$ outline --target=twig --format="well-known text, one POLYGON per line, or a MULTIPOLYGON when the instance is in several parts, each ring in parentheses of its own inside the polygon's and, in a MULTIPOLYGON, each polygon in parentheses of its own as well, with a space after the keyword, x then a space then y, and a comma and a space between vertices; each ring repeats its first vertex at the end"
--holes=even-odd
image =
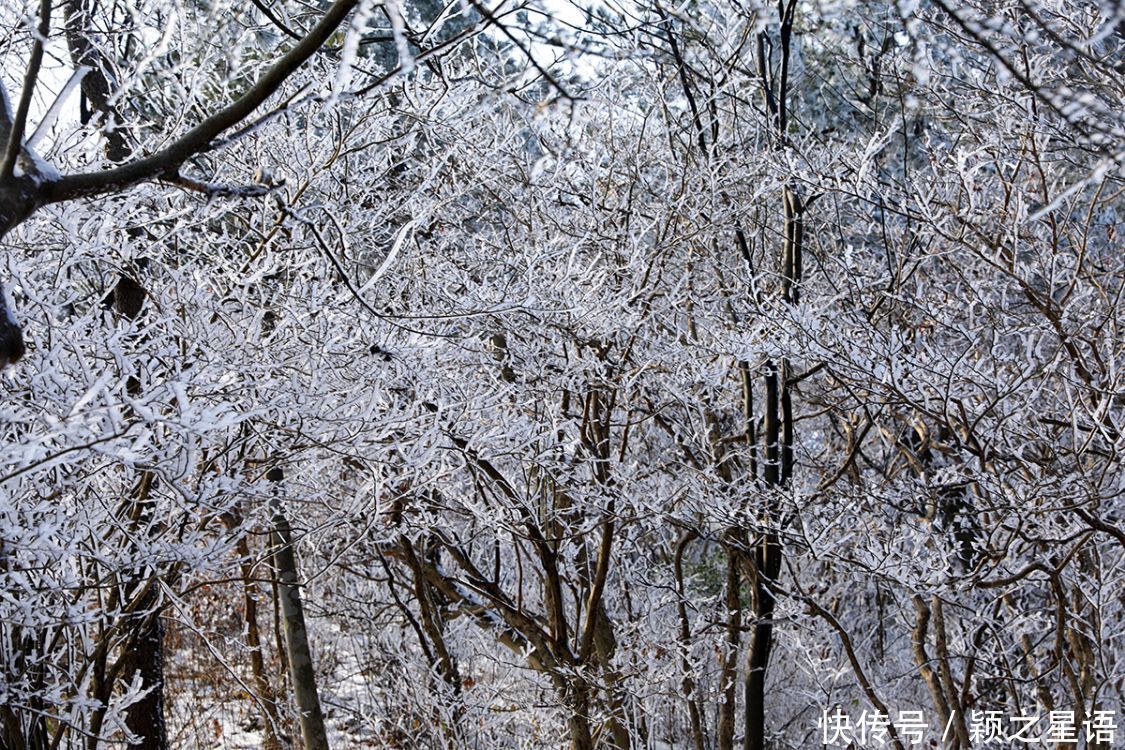
POLYGON ((52 5, 51 0, 41 0, 39 22, 25 76, 19 104, 10 130, 2 164, 0 168, 0 180, 7 180, 12 176, 22 143, 31 101, 36 85, 44 51, 44 43, 50 30, 50 20, 52 5))

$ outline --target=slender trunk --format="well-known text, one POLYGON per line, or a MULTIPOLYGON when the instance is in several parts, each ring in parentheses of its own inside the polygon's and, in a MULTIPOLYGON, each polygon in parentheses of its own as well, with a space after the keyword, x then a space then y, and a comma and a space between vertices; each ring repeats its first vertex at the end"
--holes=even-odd
POLYGON ((605 681, 610 713, 608 720, 610 736, 614 750, 629 750, 632 746, 631 733, 626 708, 626 696, 620 671, 613 666, 617 645, 612 622, 606 610, 603 602, 599 601, 596 606, 596 621, 594 637, 594 653, 605 681))
POLYGON ((679 622, 679 634, 682 666, 684 673, 681 683, 681 688, 687 706, 692 740, 694 750, 707 750, 702 724, 702 713, 696 683, 692 673, 693 667, 690 657, 691 633, 687 612, 683 570, 683 555, 688 544, 698 536, 694 531, 687 531, 680 539, 676 548, 673 562, 677 595, 677 611, 679 622))
MULTIPOLYGON (((780 522, 774 492, 788 486, 794 471, 793 447, 795 439, 792 393, 789 386, 790 366, 786 359, 766 363, 764 376, 766 395, 764 422, 765 457, 763 477, 768 499, 761 520, 764 529, 761 540, 755 549, 750 574, 753 591, 754 620, 747 657, 747 671, 744 678, 745 699, 744 714, 745 719, 744 750, 763 750, 765 746, 765 688, 766 674, 773 645, 773 620, 775 605, 773 586, 781 572, 782 548, 776 525, 780 522)), ((803 205, 797 194, 788 187, 783 190, 784 218, 784 239, 781 258, 783 299, 790 303, 798 302, 803 238, 803 205)))
MULTIPOLYGON (((436 719, 441 722, 451 743, 456 743, 459 739, 458 729, 464 710, 462 691, 462 679, 458 663, 445 639, 445 615, 442 610, 441 594, 428 584, 421 564, 410 540, 403 536, 400 545, 403 559, 411 570, 415 595, 421 620, 415 622, 423 650, 446 686, 446 690, 439 690, 439 699, 449 707, 451 725, 446 725, 445 718, 435 711, 436 719)), ((432 548, 424 552, 429 558, 427 562, 438 568, 436 549, 432 548)), ((412 618, 408 611, 403 603, 403 611, 412 618)))
MULTIPOLYGON (((762 750, 765 746, 765 687, 766 671, 772 649, 774 598, 770 585, 780 572, 781 550, 777 535, 771 528, 776 512, 772 495, 767 495, 767 504, 761 519, 766 530, 754 550, 749 567, 754 617, 747 657, 747 668, 744 677, 744 690, 745 694, 743 750, 762 750)), ((764 421, 765 454, 764 473, 766 492, 770 493, 779 488, 787 477, 783 467, 781 443, 784 411, 781 407, 781 392, 783 388, 783 373, 775 362, 768 362, 765 369, 766 399, 764 421)))
POLYGON ((742 627, 741 580, 739 568, 738 553, 731 543, 726 546, 727 560, 725 588, 725 605, 727 617, 724 641, 719 674, 721 694, 721 703, 718 710, 718 719, 717 742, 719 750, 733 750, 735 721, 737 677, 737 666, 742 627))
POLYGON ((781 558, 781 549, 775 534, 771 533, 755 552, 754 577, 754 620, 747 656, 747 670, 744 678, 745 704, 744 708, 745 732, 743 739, 743 750, 765 750, 765 689, 766 675, 773 644, 773 627, 772 620, 776 601, 768 584, 775 580, 780 570, 781 558))
MULTIPOLYGON (((36 206, 33 182, 29 176, 19 177, 14 176, 4 179, 0 177, 0 240, 32 214, 36 206)), ((10 306, 3 281, 0 281, 0 370, 19 361, 24 356, 26 349, 21 328, 10 306)), ((0 142, 6 140, 6 131, 0 126, 0 142)))
MULTIPOLYGON (((136 606, 137 616, 134 635, 126 642, 125 651, 122 655, 121 678, 125 686, 139 678, 142 686, 147 692, 141 700, 130 705, 126 710, 125 724, 129 731, 137 737, 138 741, 129 745, 144 750, 163 750, 168 747, 167 731, 164 716, 164 654, 163 650, 164 628, 161 618, 160 588, 149 578, 156 573, 143 567, 134 571, 129 586, 134 593, 129 597, 141 596, 136 606)), ((152 472, 144 472, 139 480, 129 521, 134 534, 151 534, 155 507, 150 495, 156 478, 152 472)), ((135 395, 135 387, 130 389, 131 395, 135 395)))
MULTIPOLYGON (((315 671, 308 636, 300 592, 298 570, 289 523, 275 497, 273 504, 273 528, 274 559, 278 577, 278 588, 287 654, 294 697, 300 714, 300 724, 305 750, 328 750, 329 746, 317 689, 315 671)), ((271 481, 279 483, 283 479, 282 470, 274 468, 266 475, 271 481)))
POLYGON ((632 744, 622 677, 613 663, 617 648, 613 622, 605 608, 604 595, 612 560, 613 546, 616 533, 616 506, 611 471, 610 424, 614 399, 595 389, 590 391, 586 399, 582 431, 583 439, 594 457, 593 469, 598 485, 609 492, 597 554, 593 561, 593 575, 589 574, 591 559, 583 542, 577 559, 582 585, 582 598, 586 604, 586 621, 579 630, 576 623, 579 661, 595 667, 604 679, 609 715, 607 722, 611 746, 617 750, 629 750, 632 744))
MULTIPOLYGON (((96 703, 96 707, 91 713, 85 745, 86 750, 96 750, 99 742, 105 715, 109 705, 112 689, 112 679, 109 673, 108 656, 111 645, 108 639, 112 637, 103 624, 99 624, 97 636, 95 640, 96 646, 91 659, 90 698, 96 703)), ((107 609, 111 612, 116 605, 119 589, 115 588, 111 592, 107 609)), ((100 607, 106 605, 99 594, 98 603, 100 607)))
MULTIPOLYGON (((912 636, 914 661, 930 693, 936 709, 938 722, 944 727, 948 724, 950 717, 950 708, 938 674, 931 665, 931 660, 926 651, 926 647, 931 611, 921 596, 915 595, 913 599, 916 612, 916 619, 912 636)), ((957 750, 960 746, 960 736, 955 733, 948 739, 947 746, 952 750, 957 750)))
POLYGON ((280 724, 275 695, 271 687, 265 667, 260 631, 258 623, 258 604, 259 588, 254 579, 253 567, 250 561, 250 551, 245 536, 241 536, 235 548, 240 558, 240 569, 243 581, 243 599, 247 646, 250 653, 251 673, 257 695, 256 702, 260 708, 264 731, 263 750, 280 750, 281 744, 277 734, 280 724))
POLYGON ((3 733, 0 737, 3 741, 3 747, 12 750, 26 750, 27 746, 24 740, 24 730, 21 721, 13 709, 8 706, 0 706, 0 716, 3 722, 3 733))
POLYGON ((938 661, 940 682, 947 696, 947 701, 953 724, 954 732, 959 741, 961 746, 967 748, 971 747, 971 741, 965 722, 965 713, 961 705, 958 695, 958 691, 953 679, 951 661, 947 643, 947 633, 943 613, 941 599, 935 595, 931 600, 931 605, 934 621, 936 654, 938 661))
MULTIPOLYGON (((0 642, 8 649, 4 666, 10 669, 13 677, 18 676, 26 681, 25 689, 30 693, 27 704, 15 708, 6 704, 0 704, 0 747, 16 750, 46 750, 49 746, 48 734, 43 702, 39 696, 46 688, 40 654, 44 652, 44 643, 35 643, 34 631, 28 631, 23 627, 0 624, 0 642)), ((6 567, 0 562, 0 570, 6 567)), ((4 552, 0 546, 0 556, 4 552)))

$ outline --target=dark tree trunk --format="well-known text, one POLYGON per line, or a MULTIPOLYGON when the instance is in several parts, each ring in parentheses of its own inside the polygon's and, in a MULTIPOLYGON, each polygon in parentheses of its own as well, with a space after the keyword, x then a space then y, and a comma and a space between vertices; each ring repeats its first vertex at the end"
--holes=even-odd
POLYGON ((123 673, 124 684, 129 684, 138 675, 142 686, 149 692, 139 701, 129 706, 126 712, 126 725, 130 732, 138 737, 138 741, 128 746, 142 750, 164 750, 168 748, 166 724, 164 718, 164 661, 163 646, 164 626, 157 610, 156 587, 150 587, 141 608, 155 610, 139 624, 138 634, 125 658, 127 663, 123 673))
MULTIPOLYGON (((5 179, 0 178, 0 240, 32 214, 37 206, 34 182, 29 177, 13 177, 5 179)), ((10 307, 4 283, 0 279, 0 370, 21 360, 26 351, 21 329, 10 307)))
POLYGON ((594 746, 589 720, 589 688, 579 680, 575 680, 568 688, 566 699, 570 713, 568 720, 568 730, 570 737, 570 745, 569 750, 593 750, 594 746))
MULTIPOLYGON (((280 502, 275 498, 273 508, 273 522, 274 560, 278 575, 278 587, 288 660, 294 697, 300 714, 300 724, 305 750, 328 750, 329 746, 320 702, 300 591, 298 569, 289 522, 281 509, 280 502)), ((279 485, 283 477, 281 469, 272 469, 267 477, 279 485)))
MULTIPOLYGON (((141 700, 126 709, 126 726, 139 740, 129 746, 145 750, 165 750, 168 746, 166 726, 164 718, 164 659, 163 644, 164 628, 160 616, 162 608, 159 584, 150 578, 157 573, 142 567, 134 571, 130 587, 134 593, 129 596, 139 598, 135 609, 142 614, 135 621, 133 634, 126 642, 120 669, 122 683, 127 686, 139 677, 146 694, 141 700)), ((156 481, 153 472, 144 472, 138 483, 130 516, 132 534, 151 534, 155 504, 150 494, 156 481)))
POLYGON ((717 738, 719 750, 733 750, 737 693, 737 667, 739 656, 742 626, 741 582, 737 551, 731 543, 726 546, 726 573, 724 589, 725 593, 726 625, 720 671, 720 686, 722 702, 718 709, 718 727, 717 738))

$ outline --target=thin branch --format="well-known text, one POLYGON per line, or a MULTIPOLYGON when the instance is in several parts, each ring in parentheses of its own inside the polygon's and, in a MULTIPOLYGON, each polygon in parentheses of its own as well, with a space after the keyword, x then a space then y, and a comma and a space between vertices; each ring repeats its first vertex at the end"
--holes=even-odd
POLYGON ((302 37, 281 20, 260 0, 251 0, 252 4, 265 15, 272 24, 285 34, 295 40, 300 41, 302 37))
POLYGON ((40 121, 34 132, 27 140, 26 146, 30 149, 35 149, 38 143, 56 123, 64 105, 75 89, 79 87, 83 79, 92 70, 87 66, 80 65, 72 74, 63 88, 56 97, 50 108, 40 121))
POLYGON ((562 98, 572 101, 577 101, 576 97, 570 95, 553 75, 535 60, 530 50, 501 22, 486 8, 476 0, 469 0, 470 4, 485 18, 488 23, 501 31, 526 57, 531 64, 550 85, 557 90, 562 98))
POLYGON ((89 449, 101 444, 120 438, 130 432, 130 428, 78 445, 74 445, 50 454, 0 476, 0 485, 23 474, 68 454, 89 449))
MULTIPOLYGON (((347 272, 340 261, 332 251, 324 237, 314 222, 301 216, 294 210, 286 208, 285 213, 303 224, 309 228, 322 252, 329 260, 352 295, 365 309, 378 319, 384 319, 385 316, 364 299, 360 292, 355 286, 347 272)), ((341 237, 345 236, 341 229, 337 227, 341 237)))
POLYGON ((209 198, 222 197, 245 198, 265 196, 284 186, 284 181, 271 185, 256 184, 248 185, 228 185, 197 180, 177 173, 164 181, 190 191, 202 193, 209 198))
MULTIPOLYGON (((868 700, 880 714, 889 715, 889 710, 875 690, 864 670, 855 651, 850 635, 833 614, 818 603, 797 584, 797 594, 809 607, 812 612, 823 620, 836 632, 858 682, 868 700)), ((906 750, 893 724, 886 727, 895 750, 906 750)), ((780 593, 790 594, 772 581, 769 585, 780 593)), ((788 564, 792 575, 792 566, 788 564)))
POLYGON ((186 160, 207 148, 217 136, 247 118, 326 42, 359 0, 336 0, 317 25, 304 36, 302 40, 286 53, 244 94, 228 106, 204 120, 166 148, 152 155, 113 169, 97 172, 65 176, 51 184, 46 191, 46 202, 57 202, 109 192, 151 179, 173 175, 186 160))
MULTIPOLYGON (((1008 60, 997 46, 990 41, 978 27, 955 11, 945 0, 934 0, 934 5, 951 18, 964 33, 983 48, 998 63, 1036 98, 1058 115, 1062 120, 1089 139, 1090 133, 1084 125, 1068 116, 1061 106, 1027 75, 1008 60)), ((1093 143, 1099 154, 1109 154, 1105 143, 1093 143)))
POLYGON ((2 164, 0 164, 0 180, 7 180, 12 176, 22 143, 32 96, 36 85, 44 51, 44 43, 50 30, 50 21, 52 6, 51 0, 41 0, 39 22, 25 76, 20 100, 8 136, 2 164))

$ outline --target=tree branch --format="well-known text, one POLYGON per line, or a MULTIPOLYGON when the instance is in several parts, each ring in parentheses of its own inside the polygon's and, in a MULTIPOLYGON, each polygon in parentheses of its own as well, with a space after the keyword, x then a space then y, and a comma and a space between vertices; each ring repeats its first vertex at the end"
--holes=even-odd
POLYGON ((46 191, 45 202, 52 203, 114 191, 144 181, 175 174, 181 164, 191 157, 207 149, 215 138, 247 117, 280 88, 284 81, 315 53, 335 31, 359 0, 336 0, 323 17, 297 44, 280 58, 248 91, 227 107, 204 120, 166 148, 150 156, 105 171, 66 176, 52 183, 46 191))
POLYGON ((41 0, 39 22, 25 76, 19 104, 9 131, 3 161, 0 165, 0 180, 7 180, 12 176, 22 143, 32 96, 36 85, 44 51, 44 43, 50 29, 50 20, 52 5, 51 0, 41 0))

